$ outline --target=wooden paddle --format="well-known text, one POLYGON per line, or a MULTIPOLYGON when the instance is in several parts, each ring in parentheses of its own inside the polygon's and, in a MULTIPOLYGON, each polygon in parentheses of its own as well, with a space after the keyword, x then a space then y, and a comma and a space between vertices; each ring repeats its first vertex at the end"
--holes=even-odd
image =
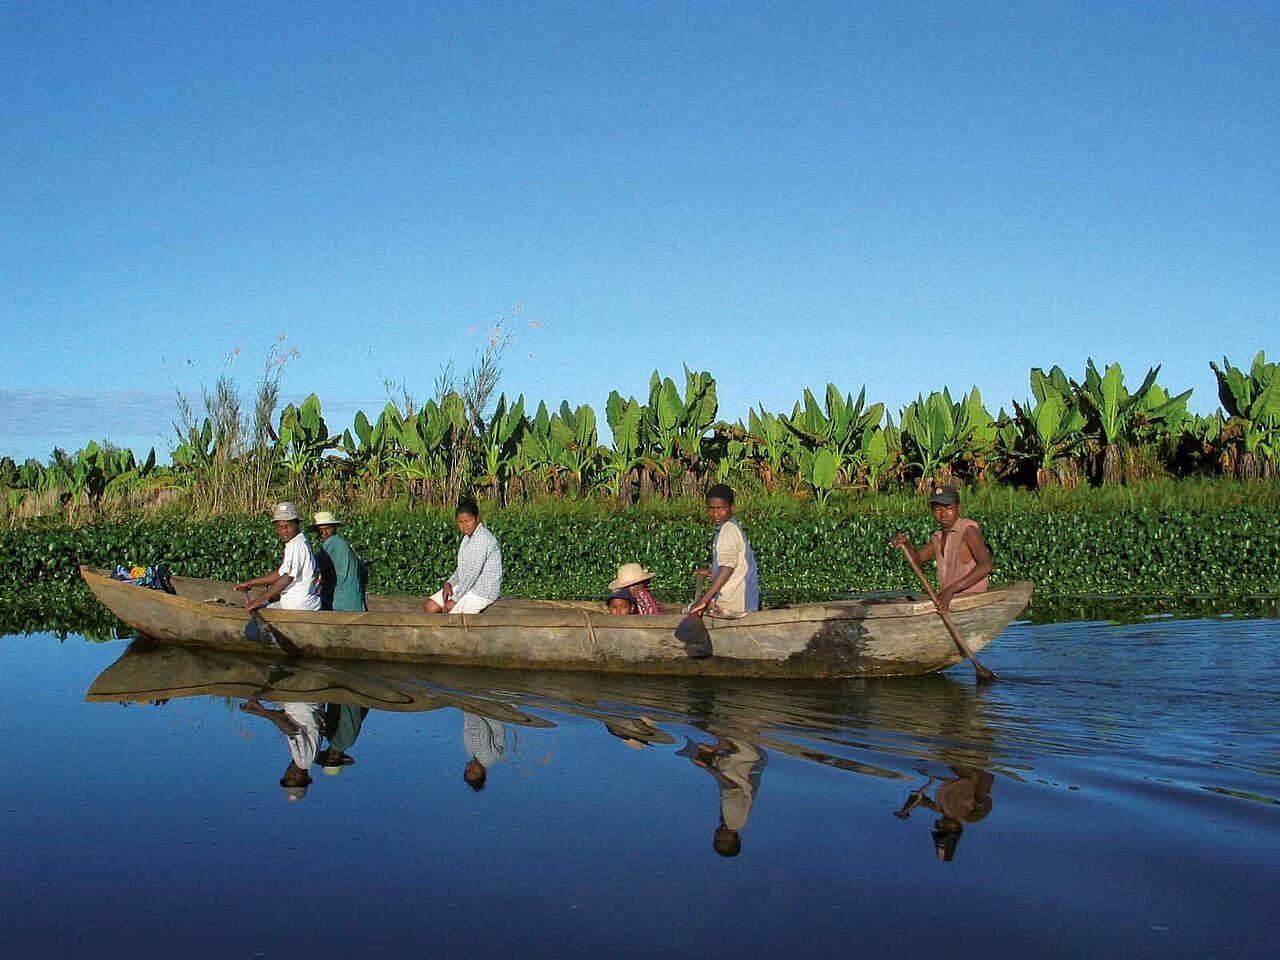
MULTIPOLYGON (((700 659, 712 655, 713 651, 709 633, 700 614, 689 613, 685 616, 676 627, 674 633, 675 638, 685 646, 686 651, 691 658, 700 659)), ((693 602, 697 602, 701 593, 701 578, 694 577, 695 588, 693 602)))
POLYGON ((946 627, 958 650, 974 666, 978 682, 990 682, 999 678, 996 673, 980 663, 965 642, 949 613, 942 608, 938 597, 909 547, 901 542, 900 547, 924 589, 933 603, 936 611, 946 627))
POLYGON ((258 610, 255 609, 249 612, 249 619, 246 623, 244 632, 245 638, 253 642, 269 646, 273 645, 275 639, 274 632, 270 626, 259 617, 258 610))

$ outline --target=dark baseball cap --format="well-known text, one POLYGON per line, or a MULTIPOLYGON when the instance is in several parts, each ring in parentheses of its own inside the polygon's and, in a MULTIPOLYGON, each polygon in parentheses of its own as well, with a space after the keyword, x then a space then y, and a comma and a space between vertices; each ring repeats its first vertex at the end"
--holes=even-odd
POLYGON ((959 494, 957 488, 952 484, 948 483, 943 485, 932 487, 929 503, 948 506, 956 504, 959 500, 959 494))

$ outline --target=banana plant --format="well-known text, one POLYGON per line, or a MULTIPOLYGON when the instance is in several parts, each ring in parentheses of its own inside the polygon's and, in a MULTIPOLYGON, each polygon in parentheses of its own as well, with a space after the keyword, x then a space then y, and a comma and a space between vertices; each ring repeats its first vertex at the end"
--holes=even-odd
POLYGON ((886 416, 884 427, 876 424, 866 426, 859 439, 859 459, 865 471, 865 482, 868 489, 873 492, 879 490, 882 480, 893 467, 895 459, 901 452, 900 435, 894 424, 891 416, 886 416))
POLYGON ((37 460, 28 458, 18 469, 18 481, 16 485, 37 494, 43 494, 52 488, 54 478, 52 472, 37 460))
MULTIPOLYGON (((447 393, 439 402, 434 399, 426 401, 413 416, 401 420, 394 440, 397 450, 392 460, 393 472, 403 481, 408 492, 426 501, 438 500, 441 504, 448 500, 447 490, 454 452, 452 448, 458 414, 462 410, 460 398, 451 402, 447 393)), ((461 412, 461 420, 465 424, 465 412, 461 412)))
POLYGON ((316 479, 322 470, 325 452, 338 446, 341 438, 331 437, 321 411, 321 404, 317 394, 311 393, 299 406, 289 403, 281 413, 277 435, 282 456, 280 463, 294 479, 296 487, 305 499, 309 499, 316 479))
POLYGON ((917 474, 918 487, 949 479, 956 466, 966 458, 972 463, 976 455, 975 437, 994 438, 993 419, 982 404, 976 387, 958 403, 953 401, 948 389, 930 394, 928 398, 920 396, 901 411, 900 424, 904 462, 917 474))
POLYGON ((567 401, 563 401, 559 411, 550 417, 550 434, 553 440, 555 459, 562 475, 574 482, 577 492, 580 496, 590 488, 598 450, 598 437, 596 415, 589 405, 583 404, 572 410, 567 401))
POLYGON ((1100 478, 1105 485, 1122 482, 1131 447, 1150 438, 1152 429, 1159 430, 1166 421, 1180 422, 1186 411, 1186 402, 1191 394, 1190 390, 1172 398, 1154 383, 1161 366, 1150 368, 1140 387, 1131 394, 1124 385, 1120 364, 1108 364, 1100 375, 1090 357, 1087 362, 1084 384, 1073 384, 1088 420, 1087 431, 1092 435, 1090 439, 1101 448, 1100 478))
POLYGON ((836 460, 830 449, 826 447, 811 448, 802 447, 799 453, 798 464, 800 477, 808 484, 812 491, 815 499, 821 507, 825 507, 836 486, 839 475, 839 468, 836 460))
POLYGON ((703 442, 714 423, 718 407, 715 379, 707 372, 695 372, 684 366, 685 388, 683 397, 671 378, 662 378, 656 370, 652 373, 648 405, 643 410, 642 434, 646 463, 665 494, 670 495, 677 482, 682 482, 686 475, 695 482, 702 469, 702 454, 703 442))
POLYGON ((589 487, 596 461, 598 442, 595 413, 591 407, 584 404, 573 410, 565 400, 557 413, 549 414, 544 403, 540 403, 525 440, 526 455, 530 463, 542 474, 553 495, 571 488, 580 495, 589 487))
POLYGON ((495 502, 503 502, 505 486, 509 479, 519 450, 521 435, 527 428, 524 412, 525 397, 521 394, 508 409, 506 397, 502 394, 493 415, 484 425, 479 441, 482 464, 477 484, 488 489, 495 502))
POLYGON ((630 504, 632 482, 635 472, 645 464, 641 452, 641 432, 644 420, 644 408, 634 396, 624 399, 616 390, 611 392, 606 402, 606 418, 612 434, 612 446, 601 449, 601 470, 607 490, 615 498, 630 504))
POLYGON ((1035 404, 1014 402, 1015 418, 1015 434, 1020 442, 1014 452, 1016 457, 1032 462, 1036 471, 1036 486, 1041 489, 1057 483, 1069 486, 1075 485, 1075 474, 1069 465, 1086 440, 1084 432, 1086 418, 1073 398, 1050 394, 1035 404))
POLYGON ((395 440, 399 435, 403 422, 399 409, 392 403, 388 403, 376 421, 372 424, 362 410, 356 412, 352 429, 344 430, 339 447, 345 458, 346 468, 350 474, 364 482, 380 483, 389 472, 395 440))
POLYGON ((172 465, 180 472, 196 473, 207 469, 213 461, 216 453, 216 446, 214 442, 212 420, 206 416, 198 428, 193 422, 185 430, 174 423, 174 428, 180 439, 171 454, 172 465))
POLYGON ((1224 355, 1222 369, 1211 361, 1210 366, 1217 380, 1220 401, 1229 418, 1224 429, 1224 438, 1228 443, 1227 458, 1223 469, 1242 480, 1275 475, 1280 445, 1280 365, 1266 362, 1264 351, 1258 351, 1248 372, 1231 365, 1224 355))
POLYGON ((141 464, 137 462, 132 450, 126 449, 118 450, 108 457, 105 468, 106 484, 104 495, 111 495, 133 488, 137 485, 152 478, 156 473, 156 452, 152 446, 146 459, 141 464))
POLYGON ((84 492, 92 503, 100 500, 105 492, 107 481, 108 457, 95 441, 90 440, 84 449, 77 452, 74 460, 68 459, 64 470, 70 478, 70 491, 75 497, 84 492))
POLYGON ((865 386, 855 401, 850 394, 842 394, 834 384, 828 383, 823 406, 819 406, 812 392, 806 388, 803 397, 803 406, 797 402, 792 416, 783 422, 800 440, 803 449, 814 455, 815 459, 807 462, 820 463, 819 476, 826 477, 826 458, 816 459, 817 451, 826 450, 836 470, 835 484, 856 482, 866 471, 864 440, 868 430, 879 427, 884 415, 884 404, 877 403, 865 408, 865 386))
POLYGON ((750 465, 749 452, 746 429, 739 420, 731 425, 722 421, 714 425, 712 437, 706 445, 708 461, 714 464, 714 480, 719 483, 730 483, 750 465))
POLYGON ((746 440, 749 456, 768 492, 773 492, 798 460, 800 445, 795 433, 787 427, 785 417, 766 411, 761 404, 758 411, 754 408, 749 410, 746 440))

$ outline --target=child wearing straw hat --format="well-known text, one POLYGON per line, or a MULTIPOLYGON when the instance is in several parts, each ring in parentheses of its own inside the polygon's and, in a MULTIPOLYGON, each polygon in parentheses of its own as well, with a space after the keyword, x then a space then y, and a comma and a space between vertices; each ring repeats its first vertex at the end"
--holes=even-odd
POLYGON ((623 563, 618 569, 616 578, 608 585, 611 591, 626 590, 634 600, 636 613, 641 615, 660 614, 664 612, 663 607, 649 590, 649 585, 654 575, 638 563, 623 563))

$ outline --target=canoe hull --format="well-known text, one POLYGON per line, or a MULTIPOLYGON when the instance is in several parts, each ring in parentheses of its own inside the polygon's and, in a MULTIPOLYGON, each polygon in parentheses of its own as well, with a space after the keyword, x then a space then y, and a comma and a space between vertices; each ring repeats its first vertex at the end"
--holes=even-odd
MULTIPOLYGON (((550 601, 499 601, 480 615, 428 615, 420 612, 418 597, 369 597, 368 613, 263 610, 259 615, 262 631, 281 651, 300 656, 539 669, 587 670, 642 674, 798 678, 915 675, 943 670, 962 659, 928 599, 857 600, 801 605, 751 614, 738 621, 706 619, 713 656, 694 659, 674 634, 680 614, 622 618, 606 614, 597 604, 550 601)), ((81 567, 82 576, 97 598, 127 625, 153 640, 233 651, 262 652, 263 645, 245 637, 250 621, 230 583, 175 577, 176 596, 114 580, 103 572, 81 567)), ((954 600, 951 614, 972 650, 979 652, 1024 609, 1032 596, 1033 584, 1023 582, 954 600)))

